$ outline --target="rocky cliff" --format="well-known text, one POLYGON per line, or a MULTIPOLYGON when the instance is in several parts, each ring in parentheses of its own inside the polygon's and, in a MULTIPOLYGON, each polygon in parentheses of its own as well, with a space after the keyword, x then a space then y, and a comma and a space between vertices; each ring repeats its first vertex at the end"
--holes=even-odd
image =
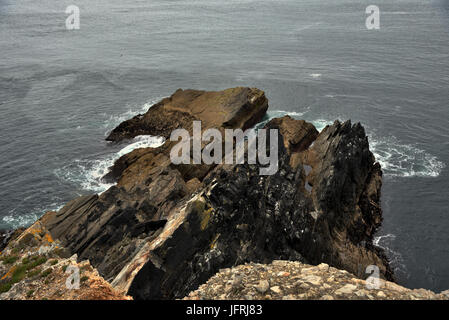
POLYGON ((187 296, 184 300, 449 300, 449 290, 438 294, 424 289, 408 289, 391 282, 382 280, 377 282, 371 280, 365 281, 344 270, 340 270, 323 263, 315 266, 289 261, 277 260, 268 265, 251 263, 221 270, 204 284, 187 296))
POLYGON ((0 300, 130 300, 132 297, 125 296, 116 290, 98 274, 97 270, 90 265, 89 260, 77 261, 76 254, 72 256, 61 244, 58 240, 53 239, 41 222, 39 220, 25 230, 21 229, 9 234, 7 245, 1 248, 0 257, 0 300), (71 275, 72 268, 76 268, 78 275, 77 286, 67 287, 67 281, 71 275))
MULTIPOLYGON (((382 277, 391 280, 393 276, 383 252, 372 244, 373 234, 383 219, 380 205, 381 169, 369 149, 368 139, 362 125, 338 121, 318 132, 312 124, 286 116, 268 122, 264 128, 278 129, 278 172, 270 176, 260 176, 258 164, 220 165, 175 165, 170 161, 169 152, 176 142, 167 140, 161 147, 138 149, 118 159, 105 179, 116 181, 116 185, 99 195, 84 196, 73 200, 57 212, 48 212, 39 222, 72 254, 76 254, 80 260, 87 260, 117 290, 138 299, 165 299, 182 298, 207 280, 221 269, 247 263, 269 263, 274 260, 293 260, 311 264, 326 263, 334 267, 346 270, 361 278, 366 277, 365 270, 368 265, 378 265, 382 277)), ((178 90, 170 97, 162 100, 145 113, 124 122, 111 132, 107 140, 117 142, 145 134, 168 137, 174 129, 183 128, 192 133, 193 120, 201 121, 203 129, 250 128, 262 120, 268 107, 268 101, 263 92, 253 88, 234 88, 217 92, 178 90)))

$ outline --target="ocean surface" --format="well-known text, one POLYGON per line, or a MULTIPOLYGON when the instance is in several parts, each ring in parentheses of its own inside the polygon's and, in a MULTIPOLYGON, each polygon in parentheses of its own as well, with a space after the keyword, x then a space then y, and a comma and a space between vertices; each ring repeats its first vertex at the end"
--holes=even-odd
POLYGON ((379 0, 375 3, 380 9, 380 30, 367 30, 365 9, 372 1, 293 0, 259 1, 243 0, 96 0, 59 1, 53 0, 0 0, 0 228, 12 228, 29 224, 48 210, 56 209, 77 196, 106 190, 109 186, 99 179, 119 156, 137 147, 158 145, 161 141, 154 137, 140 137, 124 144, 112 145, 103 140, 107 133, 122 121, 145 111, 155 102, 180 88, 216 90, 238 86, 251 86, 263 89, 270 101, 270 117, 287 114, 313 122, 319 129, 336 119, 361 121, 369 135, 371 148, 384 170, 382 205, 384 221, 375 241, 387 250, 399 283, 412 288, 422 287, 438 291, 449 288, 449 0, 379 0), (75 3, 80 9, 80 30, 67 31, 65 26, 66 7, 75 3))

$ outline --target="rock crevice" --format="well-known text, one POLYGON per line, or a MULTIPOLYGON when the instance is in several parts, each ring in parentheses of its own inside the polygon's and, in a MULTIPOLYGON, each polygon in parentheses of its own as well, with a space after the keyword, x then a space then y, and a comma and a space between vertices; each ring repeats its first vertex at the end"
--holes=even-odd
MULTIPOLYGON (((250 262, 269 263, 274 260, 293 260, 313 264, 325 263, 348 271, 359 277, 364 277, 367 265, 378 265, 383 278, 392 279, 392 274, 382 250, 373 246, 371 238, 383 219, 379 203, 382 171, 369 150, 368 140, 361 124, 337 122, 318 132, 312 124, 286 116, 268 122, 264 128, 278 129, 279 138, 278 155, 278 171, 270 176, 259 176, 259 165, 172 165, 169 154, 175 142, 167 141, 161 147, 137 149, 117 160, 107 178, 116 181, 116 185, 100 195, 79 198, 72 201, 59 211, 46 214, 41 220, 53 236, 61 241, 68 250, 82 259, 86 259, 117 289, 138 299, 165 299, 182 298, 221 269, 250 262)), ((150 108, 147 113, 124 122, 111 132, 107 140, 116 142, 144 134, 169 137, 172 130, 182 128, 192 131, 192 120, 202 121, 202 129, 249 128, 262 121, 269 104, 263 91, 252 88, 235 88, 216 92, 180 90, 150 108)))

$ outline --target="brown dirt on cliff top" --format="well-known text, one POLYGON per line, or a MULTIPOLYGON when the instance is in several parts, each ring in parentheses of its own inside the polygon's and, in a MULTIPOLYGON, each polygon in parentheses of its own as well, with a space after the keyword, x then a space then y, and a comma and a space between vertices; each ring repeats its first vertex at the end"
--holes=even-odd
POLYGON ((8 244, 0 254, 0 300, 130 300, 131 298, 123 295, 116 290, 98 274, 97 270, 92 267, 88 260, 77 262, 76 255, 69 257, 69 253, 58 241, 53 239, 41 222, 37 221, 8 244), (68 289, 66 282, 72 273, 66 271, 69 266, 78 268, 80 276, 79 288, 68 289))
POLYGON ((185 300, 308 300, 447 300, 449 296, 446 292, 439 294, 423 289, 411 290, 390 282, 381 280, 379 289, 367 289, 366 281, 357 278, 349 272, 330 267, 326 264, 321 264, 317 266, 306 265, 299 262, 285 261, 278 260, 268 265, 252 263, 222 270, 186 297, 185 300))

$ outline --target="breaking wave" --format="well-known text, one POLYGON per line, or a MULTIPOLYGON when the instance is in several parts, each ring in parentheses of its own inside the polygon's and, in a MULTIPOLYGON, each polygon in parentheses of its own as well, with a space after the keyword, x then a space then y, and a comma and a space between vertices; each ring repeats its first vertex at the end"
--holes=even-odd
POLYGON ((370 147, 377 160, 381 165, 384 172, 390 176, 409 177, 438 177, 441 173, 445 165, 443 162, 439 161, 437 157, 426 152, 412 145, 402 144, 394 137, 377 138, 372 135, 369 135, 370 147))
POLYGON ((121 114, 117 115, 111 115, 104 113, 103 116, 105 119, 103 123, 103 128, 106 129, 105 134, 105 136, 107 136, 111 130, 115 128, 117 126, 122 122, 132 118, 133 117, 139 114, 142 114, 147 112, 149 108, 162 99, 162 97, 160 98, 156 98, 151 100, 144 104, 137 110, 133 109, 129 109, 129 110, 121 114))
POLYGON ((107 174, 109 169, 114 163, 118 159, 122 156, 136 149, 150 147, 155 148, 163 144, 166 140, 162 137, 146 135, 141 136, 138 136, 131 140, 132 142, 115 153, 109 154, 100 159, 77 159, 72 163, 62 168, 55 170, 55 174, 60 178, 64 180, 75 184, 81 187, 82 189, 99 193, 106 191, 109 188, 115 184, 103 181, 102 177, 107 174))
POLYGON ((53 203, 46 207, 37 207, 32 210, 32 212, 24 214, 20 213, 21 209, 17 208, 10 210, 6 216, 2 217, 0 225, 6 229, 15 229, 21 227, 32 225, 35 222, 44 214, 49 211, 57 211, 63 207, 58 201, 53 203))
POLYGON ((273 110, 275 111, 267 111, 265 116, 263 117, 262 121, 257 124, 256 124, 255 128, 258 129, 262 128, 271 120, 275 118, 282 117, 286 115, 288 115, 294 118, 298 118, 298 119, 304 115, 304 113, 300 112, 296 112, 277 110, 273 110))
MULTIPOLYGON (((54 171, 55 175, 62 180, 72 183, 80 187, 84 190, 102 193, 115 184, 113 183, 106 183, 102 178, 118 158, 136 149, 150 147, 154 148, 162 145, 165 141, 164 137, 159 137, 147 135, 141 135, 132 139, 128 145, 115 152, 104 155, 97 159, 78 159, 67 165, 54 171)), ((131 109, 121 114, 109 116, 104 114, 105 119, 103 125, 106 137, 113 128, 114 128, 122 122, 131 118, 139 114, 146 113, 151 106, 162 98, 157 98, 149 101, 136 110, 131 109)))

